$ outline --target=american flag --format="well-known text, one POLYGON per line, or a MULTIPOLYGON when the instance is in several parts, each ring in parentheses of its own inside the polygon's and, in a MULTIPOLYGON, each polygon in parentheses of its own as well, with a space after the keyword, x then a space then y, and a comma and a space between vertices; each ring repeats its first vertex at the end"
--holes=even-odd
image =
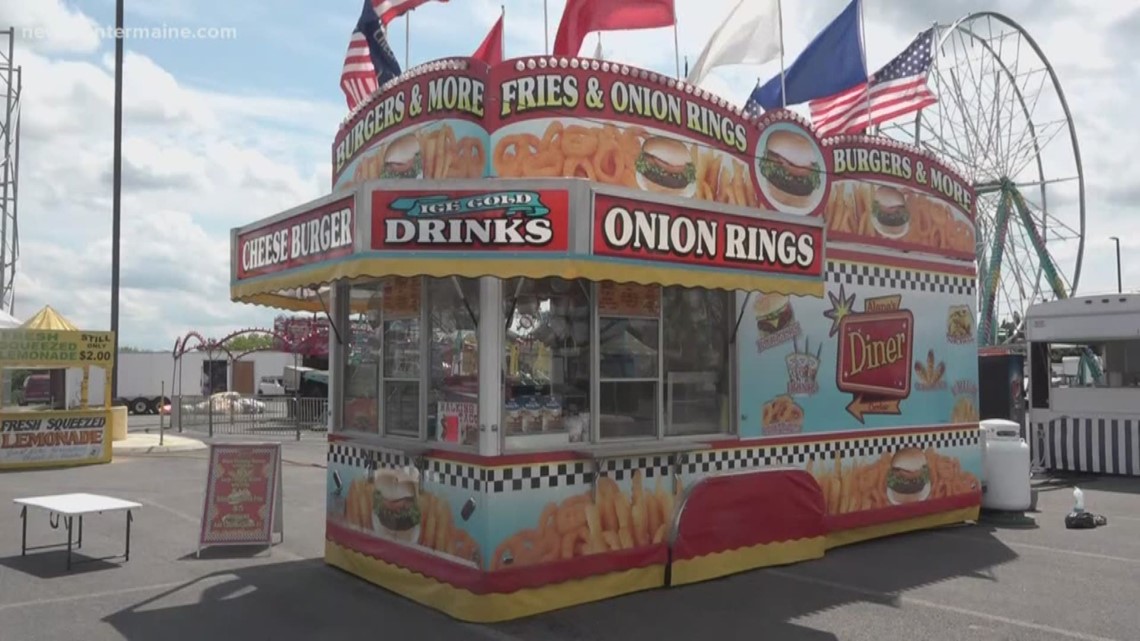
POLYGON ((387 26, 391 21, 416 8, 431 1, 447 2, 449 0, 373 0, 373 5, 377 14, 384 25, 387 26))
POLYGON ((387 41, 386 30, 377 11, 379 7, 392 4, 399 0, 385 0, 379 3, 372 0, 364 0, 362 11, 351 37, 343 64, 340 84, 350 111, 365 101, 383 84, 400 75, 401 68, 387 41))
POLYGON ((918 35, 906 49, 874 74, 869 81, 834 95, 809 102, 811 118, 818 136, 826 136, 861 132, 870 125, 885 122, 936 103, 938 99, 927 86, 927 79, 933 58, 934 29, 928 29, 918 35))

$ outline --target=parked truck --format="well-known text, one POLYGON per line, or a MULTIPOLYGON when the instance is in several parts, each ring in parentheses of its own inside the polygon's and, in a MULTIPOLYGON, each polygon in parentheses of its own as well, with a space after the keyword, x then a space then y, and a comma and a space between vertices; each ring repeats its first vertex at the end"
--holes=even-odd
MULTIPOLYGON (((219 392, 232 391, 252 395, 257 392, 258 381, 267 376, 277 375, 296 359, 293 354, 281 352, 255 352, 231 363, 224 354, 214 354, 212 360, 209 353, 196 351, 186 352, 177 363, 169 351, 141 352, 120 352, 115 366, 118 371, 118 396, 111 401, 115 405, 126 406, 131 414, 155 414, 176 395, 191 396, 207 396, 219 392)), ((103 398, 105 382, 101 370, 92 369, 89 381, 88 398, 93 405, 103 398)), ((68 397, 73 406, 79 403, 82 370, 75 369, 68 372, 68 397)))

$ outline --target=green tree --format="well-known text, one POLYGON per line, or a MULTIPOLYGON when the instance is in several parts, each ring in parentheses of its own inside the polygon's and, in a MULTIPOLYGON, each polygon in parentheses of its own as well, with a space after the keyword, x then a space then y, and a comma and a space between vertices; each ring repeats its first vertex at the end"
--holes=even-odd
POLYGON ((261 333, 255 333, 251 334, 244 334, 233 338, 225 345, 229 350, 235 354, 259 350, 271 350, 274 346, 274 338, 271 334, 261 333))

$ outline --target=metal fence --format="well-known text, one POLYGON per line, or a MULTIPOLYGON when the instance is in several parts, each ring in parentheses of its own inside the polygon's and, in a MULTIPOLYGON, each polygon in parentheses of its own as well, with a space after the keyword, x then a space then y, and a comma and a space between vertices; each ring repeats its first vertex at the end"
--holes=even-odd
POLYGON ((328 401, 324 398, 294 397, 261 397, 245 396, 234 393, 222 393, 211 397, 193 396, 174 396, 171 403, 171 426, 180 432, 186 430, 206 432, 212 437, 216 434, 294 434, 299 441, 303 432, 327 431, 328 413, 328 401))

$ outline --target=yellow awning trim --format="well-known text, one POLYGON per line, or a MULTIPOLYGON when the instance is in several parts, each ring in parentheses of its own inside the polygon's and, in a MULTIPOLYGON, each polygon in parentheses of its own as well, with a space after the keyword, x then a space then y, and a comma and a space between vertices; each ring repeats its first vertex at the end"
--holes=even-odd
POLYGON ((712 289, 736 290, 818 297, 823 297, 824 279, 732 270, 712 270, 680 265, 650 265, 543 256, 533 259, 414 258, 393 260, 386 258, 364 257, 231 285, 231 297, 233 301, 297 311, 321 311, 321 301, 282 295, 282 291, 317 287, 342 279, 425 276, 432 277, 462 276, 467 277, 492 276, 503 278, 521 277, 534 279, 550 277, 666 285, 712 289))

